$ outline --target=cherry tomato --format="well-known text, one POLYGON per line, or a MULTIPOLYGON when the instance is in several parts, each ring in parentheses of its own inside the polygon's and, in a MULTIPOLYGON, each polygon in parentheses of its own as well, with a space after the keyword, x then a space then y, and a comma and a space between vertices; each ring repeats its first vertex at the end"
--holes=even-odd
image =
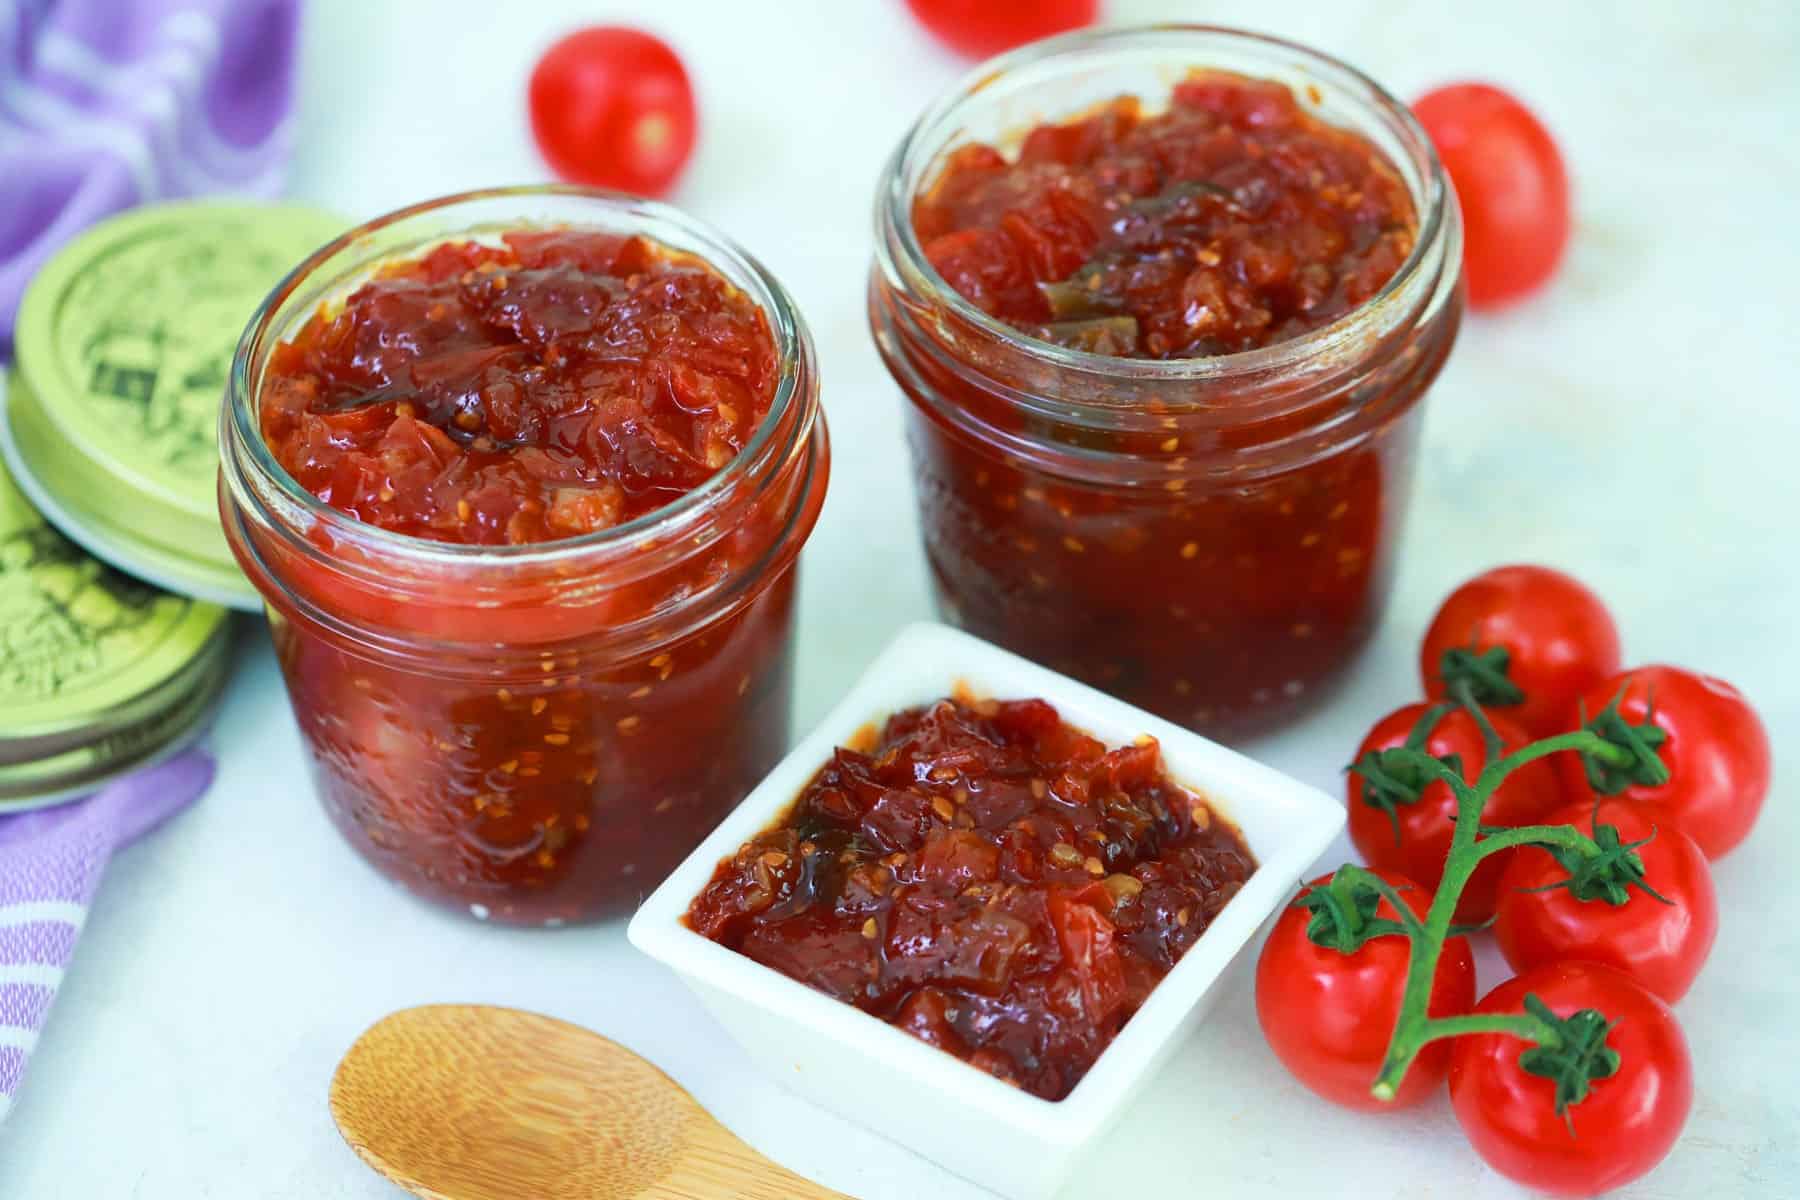
POLYGON ((669 45, 647 33, 623 27, 594 27, 575 32, 553 45, 535 66, 528 89, 532 129, 541 152, 557 175, 575 182, 653 196, 668 190, 689 158, 696 136, 696 107, 687 72, 669 45))
POLYGON ((1038 39, 1087 26, 1097 18, 1099 3, 1095 0, 905 0, 916 18, 935 36, 962 55, 983 59, 1038 39))
POLYGON ((1619 632, 1600 598, 1578 581, 1561 572, 1543 566, 1517 565, 1491 569, 1459 586, 1442 604, 1425 636, 1421 651, 1421 670, 1428 697, 1436 699, 1446 696, 1445 651, 1507 652, 1507 679, 1525 694, 1521 702, 1503 705, 1486 695, 1477 695, 1490 710, 1497 706, 1528 733, 1539 738, 1574 729, 1571 714, 1576 698, 1586 689, 1620 668, 1619 632))
MULTIPOLYGON (((1735 687, 1721 680, 1669 665, 1642 667, 1598 682, 1586 691, 1581 704, 1590 719, 1623 693, 1620 714, 1632 725, 1642 725, 1648 717, 1667 739, 1656 749, 1671 775, 1664 786, 1627 785, 1619 794, 1632 801, 1653 804, 1678 824, 1712 860, 1724 855, 1749 834, 1769 789, 1772 768, 1770 742, 1760 718, 1735 687)), ((1580 755, 1560 755, 1558 764, 1567 794, 1591 804, 1596 792, 1580 755)))
MULTIPOLYGON (((1440 882, 1453 835, 1457 804, 1448 785, 1440 781, 1425 783, 1416 801, 1394 803, 1392 819, 1384 807, 1369 800, 1370 782, 1360 767, 1347 775, 1348 825, 1352 842, 1371 867, 1397 872, 1434 890, 1440 882)), ((1511 826, 1533 824, 1565 802, 1563 790, 1547 759, 1526 764, 1507 778, 1488 802, 1482 816, 1484 824, 1511 826)), ((1434 757, 1459 756, 1464 780, 1473 782, 1488 761, 1485 739, 1473 717, 1459 706, 1441 715, 1421 749, 1434 757)), ((1459 922, 1483 921, 1494 913, 1497 884, 1509 854, 1501 853, 1482 861, 1466 886, 1456 909, 1459 922)), ((1369 754, 1403 746, 1429 706, 1420 702, 1398 709, 1377 723, 1360 745, 1356 761, 1362 765, 1369 754)), ((1488 715, 1508 752, 1531 740, 1516 725, 1498 713, 1488 715)))
POLYGON ((1553 1080, 1525 1071, 1519 1058, 1532 1044, 1509 1034, 1480 1034, 1455 1038, 1448 1083, 1454 1112, 1471 1144, 1488 1164, 1515 1181, 1559 1195, 1588 1196, 1624 1185, 1646 1173, 1665 1157, 1678 1138, 1693 1102, 1692 1068, 1685 1037, 1668 1006, 1625 974, 1597 964, 1572 962, 1542 967, 1503 983, 1482 999, 1475 1011, 1482 1013, 1520 1012, 1527 993, 1537 996, 1560 1018, 1591 1008, 1617 1023, 1605 1040, 1619 1056, 1616 1073, 1593 1080, 1587 1096, 1557 1113, 1553 1080))
MULTIPOLYGON (((1427 1046, 1405 1077, 1393 1102, 1377 1101, 1370 1093, 1398 1018, 1411 946, 1402 934, 1388 934, 1367 940, 1351 955, 1316 943, 1306 933, 1313 913, 1291 906, 1280 917, 1259 957, 1256 978, 1256 1008, 1263 1033, 1279 1059, 1299 1081, 1324 1098, 1353 1109, 1376 1111, 1418 1103, 1439 1087, 1448 1065, 1451 1045, 1445 1040, 1427 1046)), ((1427 1011, 1432 1016, 1459 1015, 1473 1006, 1475 982, 1473 955, 1465 937, 1445 941, 1427 1011)), ((1430 905, 1430 894, 1398 873, 1377 870, 1421 919, 1430 905)), ((1395 919, 1397 914, 1389 901, 1380 900, 1371 915, 1395 919)), ((1301 896, 1330 882, 1325 876, 1302 890, 1301 896)))
POLYGON ((1507 93, 1487 84, 1465 83, 1438 88, 1417 99, 1412 109, 1431 138, 1456 190, 1464 221, 1464 263, 1469 302, 1476 307, 1495 307, 1517 299, 1541 286, 1554 272, 1566 248, 1571 224, 1570 186, 1556 142, 1531 111, 1507 93))
MULTIPOLYGON (((1572 875, 1548 850, 1526 846, 1513 855, 1499 883, 1498 917, 1492 931, 1507 962, 1518 972, 1564 960, 1596 962, 1619 969, 1672 1005, 1686 993, 1709 955, 1718 931, 1718 906, 1709 865, 1701 849, 1662 814, 1648 807, 1613 798, 1599 805, 1599 817, 1626 844, 1645 841, 1633 851, 1643 867, 1643 887, 1626 886, 1617 905, 1600 895, 1583 901, 1569 886, 1555 886, 1572 875)), ((1551 815, 1544 823, 1570 825, 1595 837, 1594 807, 1576 804, 1551 815)))

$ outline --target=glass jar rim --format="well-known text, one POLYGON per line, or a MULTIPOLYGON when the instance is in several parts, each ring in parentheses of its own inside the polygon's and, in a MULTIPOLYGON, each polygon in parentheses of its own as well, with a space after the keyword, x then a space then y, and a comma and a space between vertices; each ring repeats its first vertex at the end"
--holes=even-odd
POLYGON ((978 65, 932 103, 908 128, 884 169, 876 205, 878 266, 887 276, 924 284, 927 298, 1006 348, 1056 370, 1139 383, 1178 382, 1196 383, 1282 369, 1328 353, 1354 339, 1375 316, 1394 304, 1429 260, 1447 225, 1452 195, 1435 147, 1407 105, 1367 74, 1343 60, 1289 39, 1228 26, 1180 22, 1161 22, 1080 31, 1038 41, 978 65), (1421 211, 1418 234, 1405 261, 1374 295, 1332 322, 1308 333, 1263 347, 1226 354, 1170 359, 1130 358, 1065 347, 1028 334, 984 312, 951 287, 926 257, 911 220, 914 184, 946 148, 931 137, 962 107, 1016 72, 1097 51, 1190 36, 1286 54, 1361 91, 1373 110, 1399 135, 1421 177, 1423 195, 1408 187, 1421 211), (896 245, 905 261, 895 262, 896 245))
MULTIPOLYGON (((676 536, 703 517, 752 466, 810 436, 813 420, 790 421, 795 404, 807 404, 813 366, 810 339, 793 299, 772 273, 732 239, 671 205, 612 190, 565 184, 528 184, 468 190, 411 204, 360 224, 315 251, 283 277, 251 317, 237 346, 229 372, 221 420, 227 483, 241 497, 238 452, 294 513, 365 550, 431 568, 489 565, 508 568, 555 567, 654 537, 658 542, 676 536), (549 541, 494 545, 448 542, 397 532, 363 521, 322 501, 300 485, 271 452, 260 427, 258 369, 287 302, 323 265, 383 231, 461 206, 537 196, 592 202, 644 226, 641 234, 668 246, 655 229, 668 228, 702 250, 690 250, 747 295, 768 319, 778 358, 778 376, 769 411, 741 450, 697 487, 654 510, 607 529, 549 541), (785 427, 788 436, 780 446, 774 443, 785 427)), ((496 230, 534 228, 528 220, 507 220, 488 225, 455 225, 409 245, 411 253, 434 243, 496 230)), ((404 251, 388 247, 335 274, 324 286, 333 290, 366 277, 374 266, 404 251)), ((580 227, 547 221, 543 228, 580 227)))

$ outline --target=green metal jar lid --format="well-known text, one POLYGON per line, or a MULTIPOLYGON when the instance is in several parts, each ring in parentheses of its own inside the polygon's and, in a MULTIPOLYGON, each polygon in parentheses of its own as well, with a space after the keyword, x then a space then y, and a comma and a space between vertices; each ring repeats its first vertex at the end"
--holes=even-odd
POLYGON ((6 454, 19 481, 63 531, 111 564, 180 592, 247 609, 260 608, 258 596, 236 567, 219 526, 216 495, 218 414, 236 344, 259 303, 294 265, 346 227, 339 217, 299 207, 201 202, 139 208, 96 226, 58 253, 33 279, 20 307, 15 340, 17 374, 9 385, 6 454))
MULTIPOLYGON (((21 493, 5 470, 0 468, 0 800, 34 777, 32 763, 60 778, 52 759, 130 732, 163 728, 166 716, 223 676, 223 645, 228 635, 227 612, 218 606, 163 591, 125 575, 84 553, 44 520, 21 493)), ((100 760, 109 760, 127 749, 95 750, 100 760)), ((140 736, 133 753, 142 753, 146 737, 140 736)))
POLYGON ((185 686, 141 719, 90 740, 23 763, 0 764, 0 815, 43 807, 87 795, 109 779, 159 762, 191 744, 206 728, 228 675, 229 638, 215 638, 183 678, 185 686))

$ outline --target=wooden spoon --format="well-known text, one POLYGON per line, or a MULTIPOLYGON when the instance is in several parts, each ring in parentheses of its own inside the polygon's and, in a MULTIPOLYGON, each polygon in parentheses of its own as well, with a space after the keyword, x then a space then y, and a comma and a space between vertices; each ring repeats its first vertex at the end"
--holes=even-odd
POLYGON ((329 1095, 332 1114, 346 1141, 370 1166, 406 1191, 434 1200, 848 1200, 840 1194, 811 1183, 762 1157, 719 1124, 677 1084, 639 1056, 588 1030, 544 1016, 496 1007, 447 1005, 405 1009, 381 1020, 358 1039, 338 1066, 329 1095))

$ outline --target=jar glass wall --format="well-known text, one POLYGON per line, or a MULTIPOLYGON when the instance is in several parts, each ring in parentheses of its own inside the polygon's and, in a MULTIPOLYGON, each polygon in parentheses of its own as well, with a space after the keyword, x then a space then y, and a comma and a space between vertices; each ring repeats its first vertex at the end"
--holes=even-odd
POLYGON ((267 602, 277 652, 323 804, 340 831, 377 867, 419 895, 498 921, 549 925, 627 911, 777 762, 787 743, 790 702, 795 558, 818 517, 830 459, 811 341, 788 295, 758 264, 722 238, 663 205, 574 188, 532 188, 468 194, 422 204, 354 230, 298 267, 255 316, 239 347, 222 416, 221 512, 234 553, 267 602), (771 410, 740 453, 703 484, 650 514, 583 536, 514 545, 472 545, 415 538, 363 523, 309 495, 280 467, 261 434, 258 404, 273 350, 321 307, 347 295, 381 263, 416 257, 443 241, 491 241, 506 233, 549 228, 641 236, 706 263, 764 312, 780 363, 771 410))
POLYGON ((1072 35, 1035 45, 987 65, 924 114, 892 156, 877 197, 877 255, 870 283, 870 322, 886 364, 908 399, 908 426, 925 549, 941 611, 962 627, 1189 727, 1229 737, 1274 727, 1325 696, 1377 624, 1390 586, 1411 480, 1422 397, 1444 362, 1460 321, 1460 231, 1454 200, 1427 138, 1404 107, 1356 70, 1292 43, 1213 27, 1159 26, 1072 35), (911 222, 914 203, 956 148, 980 141, 1005 149, 1038 122, 1074 116, 1123 94, 1141 97, 1149 110, 1195 68, 1281 81, 1321 120, 1361 135, 1389 160, 1411 197, 1418 230, 1409 256, 1379 292, 1338 320, 1292 339, 1237 353, 1172 359, 1114 357, 1053 344, 998 321, 957 294, 929 263, 911 222))

